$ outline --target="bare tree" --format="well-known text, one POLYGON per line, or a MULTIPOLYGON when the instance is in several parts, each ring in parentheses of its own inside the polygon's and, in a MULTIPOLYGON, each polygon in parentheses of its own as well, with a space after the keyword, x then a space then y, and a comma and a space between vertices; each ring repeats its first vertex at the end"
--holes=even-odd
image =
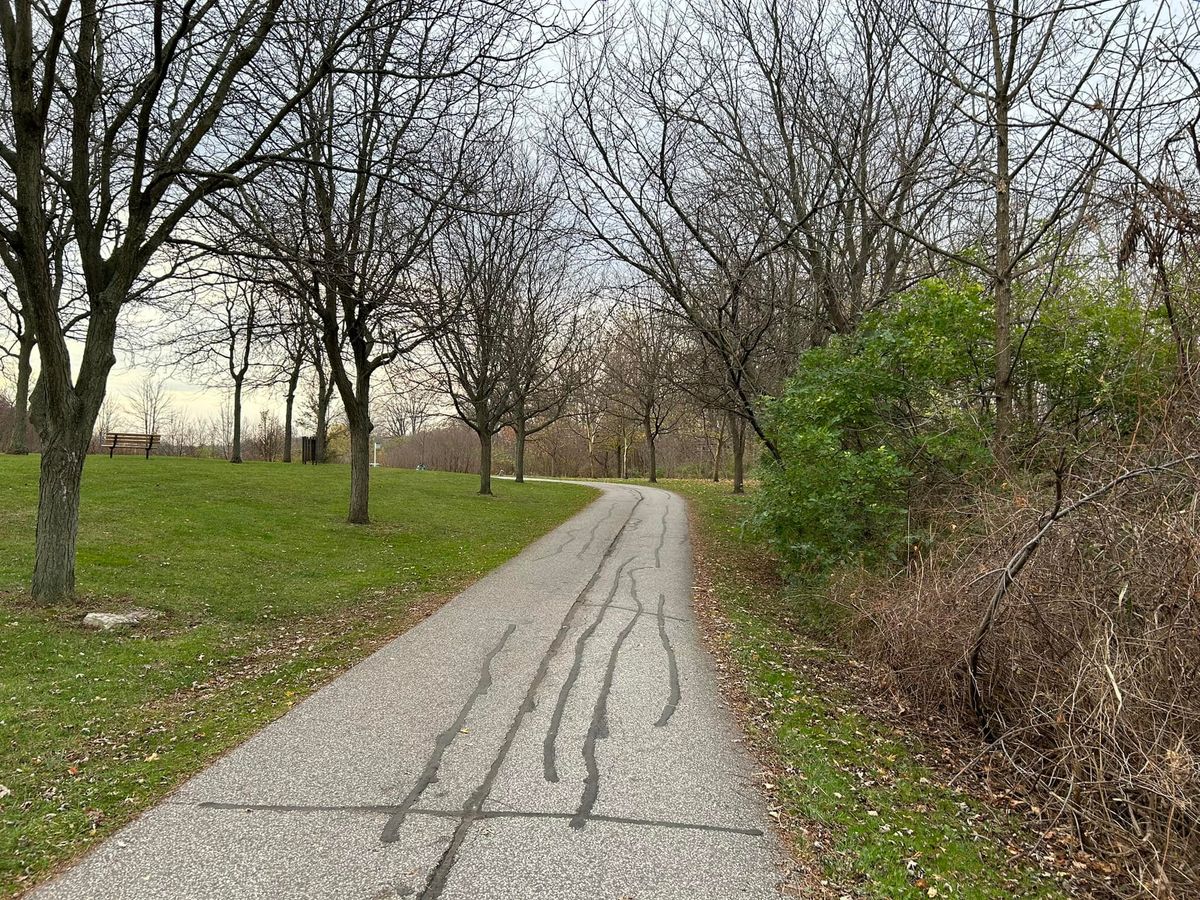
POLYGON ((609 413, 610 399, 602 383, 603 357, 600 347, 590 347, 580 360, 580 381, 569 397, 567 421, 570 427, 584 442, 586 449, 587 475, 595 476, 596 451, 604 433, 605 421, 609 413))
POLYGON ((785 248, 792 234, 780 230, 775 219, 753 204, 753 192, 729 178, 720 186, 713 170, 713 148, 687 126, 688 116, 677 110, 675 50, 680 45, 677 34, 643 23, 632 48, 606 45, 596 58, 575 64, 559 156, 572 175, 572 200, 591 237, 608 255, 656 288, 666 303, 700 333, 722 361, 732 396, 773 454, 778 455, 760 420, 751 365, 763 334, 776 313, 769 304, 762 315, 752 314, 752 298, 745 295, 745 279, 763 259, 785 248))
POLYGON ((506 346, 506 386, 511 403, 507 420, 515 435, 515 481, 524 482, 527 442, 568 414, 568 403, 581 381, 587 343, 595 330, 588 314, 587 292, 569 275, 568 248, 559 236, 549 233, 545 226, 547 215, 539 215, 535 221, 535 241, 525 262, 525 275, 520 281, 506 346))
POLYGON ((311 326, 306 329, 305 335, 311 361, 314 378, 307 401, 307 406, 313 418, 314 436, 316 443, 316 462, 324 463, 328 461, 328 447, 330 416, 330 409, 335 389, 334 381, 329 372, 329 367, 325 358, 324 344, 318 328, 311 326))
POLYGON ((1197 342, 1200 338, 1200 312, 1190 297, 1200 232, 1200 70, 1195 61, 1200 50, 1200 17, 1194 7, 1163 4, 1145 18, 1128 45, 1123 44, 1125 94, 1120 114, 1125 126, 1109 134, 1092 130, 1075 130, 1076 135, 1097 145, 1111 164, 1102 174, 1098 191, 1120 218, 1117 258, 1120 269, 1148 271, 1153 292, 1167 320, 1176 349, 1179 386, 1183 388, 1183 403, 1191 403, 1198 372, 1197 342))
MULTIPOLYGON (((445 324, 445 316, 437 311, 438 293, 427 289, 428 246, 448 220, 463 186, 462 164, 468 149, 494 120, 493 106, 519 85, 529 57, 546 41, 563 36, 552 8, 514 0, 504 3, 427 0, 418 4, 389 6, 356 35, 353 47, 358 64, 341 70, 305 99, 290 136, 306 149, 302 165, 278 168, 270 184, 240 194, 236 216, 264 252, 274 257, 305 290, 305 302, 318 326, 330 375, 342 399, 350 434, 351 489, 348 522, 369 523, 369 493, 372 378, 380 369, 414 352, 445 324)), ((335 16, 305 24, 318 46, 345 27, 335 16)), ((277 77, 302 82, 304 66, 277 77)))
POLYGON ((118 403, 110 396, 106 396, 99 409, 95 426, 95 432, 93 442, 98 449, 107 434, 116 432, 122 427, 123 415, 118 403))
POLYGON ((1100 147, 1124 127, 1130 85, 1123 76, 1127 51, 1136 41, 1138 4, 1129 0, 1077 4, 1062 0, 1026 2, 987 0, 974 4, 947 3, 942 0, 904 0, 891 27, 916 64, 951 87, 953 104, 950 120, 962 137, 950 149, 950 166, 958 172, 956 195, 964 209, 941 234, 922 233, 891 222, 910 238, 983 276, 990 283, 995 309, 995 424, 992 444, 997 460, 1007 461, 1014 420, 1014 374, 1023 331, 1015 320, 1015 296, 1024 281, 1032 290, 1031 274, 1062 266, 1092 207, 1092 192, 1103 157, 1100 147), (986 203, 992 208, 985 218, 965 205, 986 203), (971 252, 969 243, 982 244, 982 252, 971 252), (970 224, 965 234, 954 225, 970 224))
POLYGON ((277 287, 268 294, 267 303, 270 317, 269 328, 269 347, 274 356, 271 383, 284 385, 285 410, 282 443, 282 462, 291 463, 294 438, 295 403, 305 365, 310 356, 311 344, 307 312, 297 291, 282 290, 277 287))
POLYGON ((940 147, 945 91, 935 79, 898 71, 898 41, 881 32, 873 3, 851 3, 826 16, 818 5, 789 0, 751 4, 716 0, 689 3, 681 14, 634 15, 632 27, 575 61, 558 150, 564 165, 575 174, 572 197, 597 247, 658 291, 665 307, 688 324, 719 366, 722 402, 751 428, 777 463, 783 460, 760 415, 759 398, 775 391, 799 348, 852 329, 862 314, 922 270, 911 240, 894 225, 917 228, 941 210, 944 191, 930 190, 922 169, 940 147))
POLYGON ((511 157, 502 151, 500 160, 487 167, 498 174, 481 188, 491 198, 486 208, 463 215, 445 229, 434 249, 434 283, 443 309, 455 309, 455 318, 450 328, 430 328, 436 334, 432 343, 443 388, 451 399, 456 415, 475 432, 479 441, 480 494, 491 495, 492 439, 507 420, 515 399, 510 390, 511 341, 517 334, 518 303, 529 293, 531 261, 538 248, 539 232, 522 212, 537 205, 531 203, 532 183, 513 165, 511 157))
POLYGON ((283 447, 284 429, 278 418, 267 409, 261 409, 259 415, 259 420, 252 437, 252 445, 257 458, 266 462, 273 462, 280 457, 283 447))
POLYGON ((681 394, 675 376, 675 331, 670 318, 644 296, 632 296, 619 307, 613 323, 610 348, 605 358, 606 372, 612 391, 611 397, 621 417, 640 427, 646 443, 648 481, 657 482, 657 439, 672 428, 680 411, 681 394))
POLYGON ((253 267, 238 265, 236 260, 226 258, 226 270, 213 273, 197 282, 194 292, 197 296, 192 314, 183 322, 169 342, 178 362, 187 366, 199 378, 206 381, 215 378, 232 385, 232 441, 229 462, 238 464, 242 463, 243 409, 244 391, 256 360, 254 355, 261 349, 269 319, 267 296, 268 287, 262 282, 253 267))
POLYGON ((170 395, 167 391, 164 379, 151 372, 141 378, 129 397, 126 411, 143 433, 149 435, 161 435, 170 424, 173 416, 174 404, 170 395))
POLYGON ((436 415, 441 396, 434 381, 420 368, 415 365, 411 367, 391 367, 386 370, 386 390, 380 401, 380 417, 388 434, 394 437, 414 435, 423 430, 436 415))
POLYGON ((4 67, 3 105, 12 111, 0 142, 0 255, 37 337, 41 367, 31 409, 43 445, 32 595, 40 603, 55 603, 73 595, 80 486, 84 457, 107 385, 122 311, 144 284, 169 276, 162 251, 201 201, 251 175, 280 123, 327 73, 347 34, 355 29, 366 13, 322 44, 305 44, 303 74, 283 92, 263 49, 279 41, 279 22, 308 14, 302 3, 282 14, 284 0, 239 5, 222 3, 125 5, 7 0, 0 4, 4 67), (83 346, 75 368, 68 349, 67 331, 84 320, 83 346), (79 299, 75 312, 61 309, 59 289, 66 281, 79 299), (69 248, 60 254, 56 235, 60 221, 69 248))

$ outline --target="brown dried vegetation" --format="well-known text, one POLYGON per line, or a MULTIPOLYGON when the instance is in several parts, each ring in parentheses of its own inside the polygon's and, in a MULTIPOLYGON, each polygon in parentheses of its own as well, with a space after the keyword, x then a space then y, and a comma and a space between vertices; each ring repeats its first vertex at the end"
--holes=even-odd
POLYGON ((1153 456, 1174 461, 1168 468, 1094 461, 1039 487, 1005 485, 961 498, 952 513, 957 526, 941 542, 918 548, 907 571, 887 579, 858 573, 836 581, 833 599, 850 610, 857 647, 886 666, 896 689, 925 710, 935 708, 982 732, 1018 773, 1052 798, 1044 813, 1071 822, 1083 847, 1127 876, 1127 893, 1163 897, 1195 896, 1200 889, 1200 470, 1195 457, 1176 449, 1153 456))

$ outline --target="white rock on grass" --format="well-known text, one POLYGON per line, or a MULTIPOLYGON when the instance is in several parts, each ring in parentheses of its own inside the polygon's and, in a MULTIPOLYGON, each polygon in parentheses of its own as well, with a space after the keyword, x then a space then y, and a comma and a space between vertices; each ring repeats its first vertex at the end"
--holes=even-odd
POLYGON ((90 612, 83 618, 83 626, 106 631, 120 628, 133 627, 147 620, 156 618, 161 614, 151 610, 133 610, 122 613, 90 612))

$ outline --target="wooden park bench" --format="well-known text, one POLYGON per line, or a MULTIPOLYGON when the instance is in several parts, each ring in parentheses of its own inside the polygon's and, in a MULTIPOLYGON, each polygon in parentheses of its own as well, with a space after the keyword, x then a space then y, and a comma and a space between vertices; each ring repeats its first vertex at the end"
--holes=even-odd
POLYGON ((148 459, 153 448, 159 444, 160 436, 156 434, 118 433, 106 433, 103 446, 108 449, 111 459, 116 449, 136 449, 145 453, 145 457, 148 459))

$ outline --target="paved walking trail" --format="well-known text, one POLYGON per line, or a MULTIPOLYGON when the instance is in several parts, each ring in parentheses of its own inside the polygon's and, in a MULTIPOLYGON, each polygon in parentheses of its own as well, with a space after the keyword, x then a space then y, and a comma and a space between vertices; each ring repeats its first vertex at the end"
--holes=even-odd
POLYGON ((598 485, 605 493, 591 506, 249 740, 33 895, 37 900, 157 898, 321 898, 448 900, 607 898, 614 900, 776 898, 777 849, 732 718, 720 701, 711 662, 702 648, 691 607, 691 567, 685 501, 667 492, 645 487, 598 485))

